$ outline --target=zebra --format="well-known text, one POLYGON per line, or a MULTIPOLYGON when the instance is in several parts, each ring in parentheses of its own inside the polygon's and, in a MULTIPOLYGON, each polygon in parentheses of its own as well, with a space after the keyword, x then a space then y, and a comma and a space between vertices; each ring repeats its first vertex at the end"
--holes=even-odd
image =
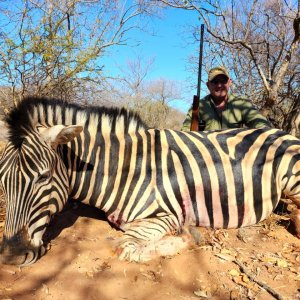
POLYGON ((185 248, 190 241, 182 232, 186 225, 217 228, 237 228, 255 224, 263 220, 273 212, 283 193, 295 203, 297 208, 293 212, 291 218, 294 222, 297 235, 300 239, 300 140, 284 132, 274 128, 246 129, 232 129, 200 133, 148 128, 138 115, 123 109, 99 107, 84 107, 55 99, 39 98, 25 98, 19 105, 10 111, 1 128, 7 138, 8 142, 0 161, 0 177, 7 205, 4 233, 1 248, 1 261, 6 264, 27 265, 34 263, 47 252, 48 247, 42 239, 52 216, 61 211, 69 198, 104 210, 108 220, 125 232, 116 250, 120 259, 141 262, 149 260, 159 255, 172 255, 185 248))

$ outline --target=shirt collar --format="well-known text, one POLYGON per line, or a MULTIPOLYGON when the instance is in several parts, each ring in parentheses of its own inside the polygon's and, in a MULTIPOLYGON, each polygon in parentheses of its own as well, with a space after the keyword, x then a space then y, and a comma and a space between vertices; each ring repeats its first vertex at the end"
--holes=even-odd
POLYGON ((220 105, 216 105, 213 100, 211 96, 210 97, 210 101, 213 105, 215 108, 216 109, 219 111, 221 111, 225 109, 227 104, 230 100, 231 98, 231 94, 228 94, 228 97, 226 101, 220 105))

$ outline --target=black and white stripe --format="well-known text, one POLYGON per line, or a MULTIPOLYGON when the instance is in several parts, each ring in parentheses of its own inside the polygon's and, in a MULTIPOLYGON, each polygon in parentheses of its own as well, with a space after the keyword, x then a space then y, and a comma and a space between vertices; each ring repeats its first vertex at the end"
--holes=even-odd
MULTIPOLYGON (((139 117, 124 110, 101 108, 84 108, 58 101, 42 99, 25 99, 20 106, 11 112, 7 120, 10 133, 9 143, 0 163, 0 173, 8 204, 5 233, 6 240, 11 240, 16 235, 28 228, 31 245, 38 246, 51 215, 62 209, 68 197, 99 208, 105 211, 109 220, 125 231, 123 242, 120 247, 121 257, 133 260, 146 260, 149 255, 144 253, 147 243, 156 243, 167 234, 179 233, 184 224, 222 228, 235 228, 254 224, 266 218, 276 207, 282 192, 294 199, 296 204, 300 207, 300 141, 294 137, 276 129, 235 129, 223 131, 196 133, 167 130, 148 129, 139 117), (77 132, 67 143, 61 143, 60 133, 56 135, 56 145, 48 142, 45 131, 57 125, 78 125, 77 132)), ((67 133, 65 139, 69 138, 67 133)))

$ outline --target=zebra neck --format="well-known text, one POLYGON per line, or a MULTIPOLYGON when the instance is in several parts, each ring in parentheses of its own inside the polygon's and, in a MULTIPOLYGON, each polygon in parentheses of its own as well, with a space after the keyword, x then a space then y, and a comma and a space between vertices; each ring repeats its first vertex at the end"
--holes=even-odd
POLYGON ((112 198, 114 202, 120 196, 114 187, 120 184, 121 178, 125 174, 129 174, 132 167, 130 164, 130 158, 134 142, 129 135, 118 135, 112 134, 108 135, 100 132, 92 136, 90 132, 85 131, 81 136, 62 148, 62 158, 66 166, 69 178, 69 198, 103 209, 108 200, 112 198))

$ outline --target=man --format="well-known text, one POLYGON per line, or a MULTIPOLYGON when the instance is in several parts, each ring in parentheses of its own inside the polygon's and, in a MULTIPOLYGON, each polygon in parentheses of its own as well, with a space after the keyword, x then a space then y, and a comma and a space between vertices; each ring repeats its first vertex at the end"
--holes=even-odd
MULTIPOLYGON (((252 105, 250 101, 242 97, 229 93, 232 82, 228 72, 225 67, 221 66, 209 70, 207 86, 210 92, 211 93, 199 101, 199 130, 217 130, 231 128, 250 127, 248 128, 272 127, 271 123, 252 105)), ((190 130, 192 114, 192 109, 190 109, 183 124, 182 130, 186 131, 190 130)))

